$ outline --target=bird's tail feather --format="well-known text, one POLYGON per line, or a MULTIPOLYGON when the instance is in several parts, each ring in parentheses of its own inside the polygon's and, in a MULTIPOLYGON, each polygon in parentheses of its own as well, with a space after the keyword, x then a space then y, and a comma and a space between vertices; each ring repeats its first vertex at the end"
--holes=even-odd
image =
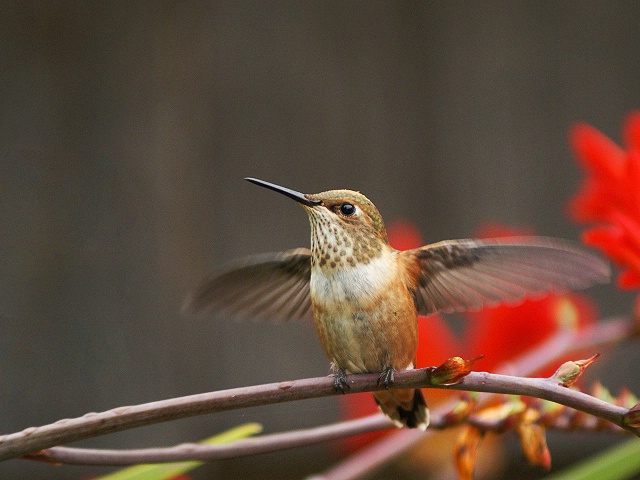
POLYGON ((407 389, 405 390, 387 390, 374 392, 374 397, 376 402, 384 413, 400 427, 418 428, 425 431, 429 423, 429 412, 421 390, 417 389, 407 389))

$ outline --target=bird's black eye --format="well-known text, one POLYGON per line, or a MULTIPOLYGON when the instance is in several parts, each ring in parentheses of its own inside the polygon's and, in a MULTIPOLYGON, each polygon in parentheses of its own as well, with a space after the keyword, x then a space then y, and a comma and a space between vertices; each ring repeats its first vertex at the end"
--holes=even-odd
POLYGON ((356 211, 356 207, 353 204, 346 202, 340 206, 340 213, 344 215, 345 216, 350 216, 354 215, 356 211))

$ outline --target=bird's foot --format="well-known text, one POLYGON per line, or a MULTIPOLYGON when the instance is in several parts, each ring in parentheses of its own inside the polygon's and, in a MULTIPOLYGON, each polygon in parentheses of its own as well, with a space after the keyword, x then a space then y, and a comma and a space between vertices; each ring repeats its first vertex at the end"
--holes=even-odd
POLYGON ((334 378, 334 389, 344 394, 346 390, 350 389, 347 379, 347 375, 344 369, 340 368, 336 372, 334 378))
POLYGON ((386 367, 380 374, 377 383, 379 385, 382 383, 387 389, 395 380, 395 371, 393 367, 386 367))

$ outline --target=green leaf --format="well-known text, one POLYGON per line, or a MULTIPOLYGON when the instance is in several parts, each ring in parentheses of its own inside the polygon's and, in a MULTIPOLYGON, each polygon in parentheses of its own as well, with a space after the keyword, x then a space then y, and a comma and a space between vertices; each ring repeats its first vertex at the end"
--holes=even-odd
MULTIPOLYGON (((131 466, 99 478, 96 480, 163 480, 170 479, 194 469, 205 462, 199 461, 185 461, 181 462, 154 464, 146 464, 131 466)), ((207 444, 221 444, 228 443, 260 433, 262 430, 262 425, 255 423, 249 423, 231 429, 217 435, 204 440, 198 443, 207 444)))
POLYGON ((556 474, 544 478, 547 480, 622 480, 635 478, 640 471, 640 439, 635 438, 607 450, 556 474))

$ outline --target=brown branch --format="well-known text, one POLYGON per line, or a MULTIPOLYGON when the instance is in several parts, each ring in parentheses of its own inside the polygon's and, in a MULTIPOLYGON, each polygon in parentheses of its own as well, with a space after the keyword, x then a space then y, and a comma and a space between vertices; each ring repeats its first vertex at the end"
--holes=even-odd
MULTIPOLYGON (((122 407, 102 413, 92 413, 79 418, 64 420, 46 426, 30 428, 20 432, 0 437, 0 460, 16 457, 64 443, 139 426, 225 410, 331 395, 335 394, 332 377, 317 378, 234 389, 184 397, 128 407, 122 407)), ((454 386, 429 386, 429 369, 409 371, 397 372, 393 388, 440 388, 534 396, 557 402, 599 417, 640 435, 639 431, 624 425, 621 420, 627 409, 606 403, 591 396, 564 388, 547 379, 527 379, 484 373, 472 373, 454 386)), ((349 375, 350 393, 378 390, 378 374, 349 375)), ((609 334, 601 337, 601 341, 612 340, 614 331, 619 335, 629 331, 629 322, 619 323, 617 330, 608 326, 609 334)), ((288 438, 288 446, 294 446, 296 441, 294 436, 288 438)), ((145 460, 145 462, 172 461, 178 458, 169 459, 145 460)), ((349 430, 348 424, 342 431, 343 435, 353 434, 349 430)))

